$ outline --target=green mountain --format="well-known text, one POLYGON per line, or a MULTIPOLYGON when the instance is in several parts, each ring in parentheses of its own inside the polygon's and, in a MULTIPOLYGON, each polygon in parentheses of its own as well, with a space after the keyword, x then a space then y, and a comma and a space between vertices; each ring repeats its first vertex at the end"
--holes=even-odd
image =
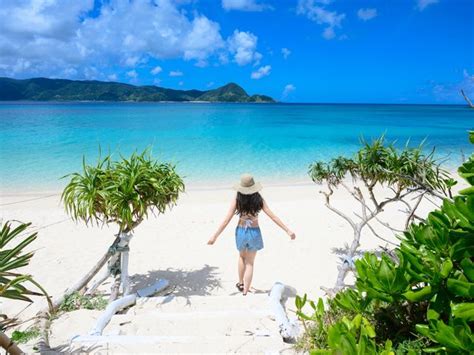
POLYGON ((59 79, 36 78, 21 80, 0 77, 0 101, 15 101, 19 100, 42 101, 174 101, 178 102, 195 101, 224 102, 255 102, 268 103, 275 102, 271 97, 263 95, 255 95, 249 96, 244 89, 235 83, 231 83, 213 90, 204 91, 196 90, 176 90, 153 86, 136 86, 128 84, 113 82, 91 81, 82 81, 59 79))

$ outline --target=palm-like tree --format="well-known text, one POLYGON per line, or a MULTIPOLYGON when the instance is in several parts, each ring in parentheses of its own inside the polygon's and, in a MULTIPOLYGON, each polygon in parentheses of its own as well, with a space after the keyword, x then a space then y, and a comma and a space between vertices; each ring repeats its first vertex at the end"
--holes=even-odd
MULTIPOLYGON (((30 296, 36 296, 47 295, 44 289, 29 275, 17 271, 19 269, 28 265, 34 253, 32 252, 25 252, 25 250, 37 237, 37 233, 33 233, 23 238, 18 244, 11 246, 15 240, 22 239, 22 234, 30 225, 30 223, 21 223, 13 229, 10 222, 6 222, 1 228, 0 233, 0 297, 23 301, 32 302, 30 296), (31 285, 40 292, 30 289, 31 285)), ((6 328, 10 327, 13 323, 7 317, 5 321, 0 322, 0 346, 4 348, 8 352, 14 354, 22 352, 2 331, 6 328)))
POLYGON ((66 211, 75 221, 82 221, 88 224, 104 224, 115 223, 118 227, 117 237, 107 252, 87 275, 73 287, 69 289, 63 297, 53 303, 57 307, 68 294, 85 288, 89 282, 108 260, 108 267, 105 273, 88 291, 92 291, 109 276, 116 276, 116 281, 111 296, 111 300, 118 295, 118 288, 121 283, 124 295, 129 292, 128 275, 128 245, 135 229, 147 217, 150 212, 163 213, 177 202, 180 192, 184 192, 184 184, 182 179, 175 170, 175 166, 168 163, 160 163, 152 159, 149 149, 140 154, 135 153, 128 159, 122 157, 117 161, 113 161, 110 156, 100 159, 95 166, 87 165, 83 160, 83 172, 69 175, 70 180, 64 190, 61 198, 65 205, 66 211))

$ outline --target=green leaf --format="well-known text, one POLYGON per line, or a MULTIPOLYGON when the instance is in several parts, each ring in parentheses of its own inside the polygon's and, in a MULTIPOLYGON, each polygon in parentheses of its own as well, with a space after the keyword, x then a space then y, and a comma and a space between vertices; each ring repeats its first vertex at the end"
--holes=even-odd
POLYGON ((422 288, 417 290, 412 291, 408 291, 402 294, 408 300, 412 302, 419 302, 425 300, 430 299, 432 295, 432 290, 431 286, 426 286, 422 288))
POLYGON ((465 297, 474 298, 474 283, 457 280, 452 278, 448 278, 447 281, 447 289, 453 294, 458 296, 465 297))
POLYGON ((452 263, 451 259, 447 258, 442 264, 441 267, 440 274, 442 278, 446 278, 449 274, 451 271, 453 267, 453 263, 452 263))
POLYGON ((462 319, 469 322, 474 321, 474 303, 457 303, 459 304, 455 304, 451 305, 451 307, 452 313, 454 317, 462 319))
POLYGON ((460 263, 460 265, 462 269, 464 274, 469 280, 469 281, 474 282, 474 262, 468 258, 464 258, 460 263))
POLYGON ((313 320, 313 318, 307 315, 300 311, 297 311, 296 313, 299 318, 305 320, 313 320))
POLYGON ((24 252, 24 249, 34 241, 37 237, 37 232, 23 237, 21 233, 25 231, 30 224, 21 223, 12 230, 11 224, 8 220, 1 228, 0 237, 0 297, 29 302, 32 302, 30 296, 41 295, 47 295, 43 288, 37 283, 33 279, 30 275, 22 274, 18 269, 28 265, 33 255, 33 252, 24 252), (42 292, 36 292, 26 286, 32 285, 42 292), (9 245, 18 240, 17 244, 12 247, 9 245))

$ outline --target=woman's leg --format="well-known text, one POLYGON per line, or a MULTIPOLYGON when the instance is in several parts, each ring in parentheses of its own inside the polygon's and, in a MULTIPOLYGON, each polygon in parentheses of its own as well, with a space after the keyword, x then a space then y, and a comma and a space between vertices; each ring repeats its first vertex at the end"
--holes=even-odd
POLYGON ((245 267, 244 260, 244 255, 245 251, 240 251, 239 255, 238 264, 238 274, 239 284, 243 284, 245 267))
POLYGON ((252 280, 253 274, 253 270, 254 262, 256 255, 257 251, 252 251, 246 250, 244 253, 244 264, 245 268, 244 275, 244 286, 243 295, 247 294, 247 293, 250 288, 252 280))

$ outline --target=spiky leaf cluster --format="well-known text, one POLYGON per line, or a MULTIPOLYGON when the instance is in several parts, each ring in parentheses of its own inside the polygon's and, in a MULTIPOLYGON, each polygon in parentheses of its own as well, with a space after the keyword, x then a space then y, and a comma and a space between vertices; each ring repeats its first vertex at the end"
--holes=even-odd
POLYGON ((421 187, 428 190, 447 192, 450 182, 448 172, 440 168, 433 151, 429 154, 425 154, 422 145, 415 147, 409 147, 408 143, 403 149, 397 149, 393 143, 386 143, 383 136, 369 143, 364 141, 362 147, 351 157, 340 156, 327 162, 317 161, 310 165, 308 174, 315 183, 326 183, 332 186, 338 186, 346 176, 361 180, 368 186, 374 187, 378 183, 396 187, 399 191, 410 188, 416 189, 421 187))
POLYGON ((184 191, 184 184, 182 179, 175 170, 175 166, 169 163, 160 163, 152 158, 149 149, 140 154, 134 152, 128 159, 124 157, 114 162, 109 155, 100 159, 96 165, 92 166, 83 162, 83 172, 68 175, 70 180, 63 192, 61 197, 67 211, 75 221, 81 220, 87 224, 96 223, 117 223, 122 231, 131 231, 152 211, 163 213, 169 208, 176 203, 180 192, 184 191))

